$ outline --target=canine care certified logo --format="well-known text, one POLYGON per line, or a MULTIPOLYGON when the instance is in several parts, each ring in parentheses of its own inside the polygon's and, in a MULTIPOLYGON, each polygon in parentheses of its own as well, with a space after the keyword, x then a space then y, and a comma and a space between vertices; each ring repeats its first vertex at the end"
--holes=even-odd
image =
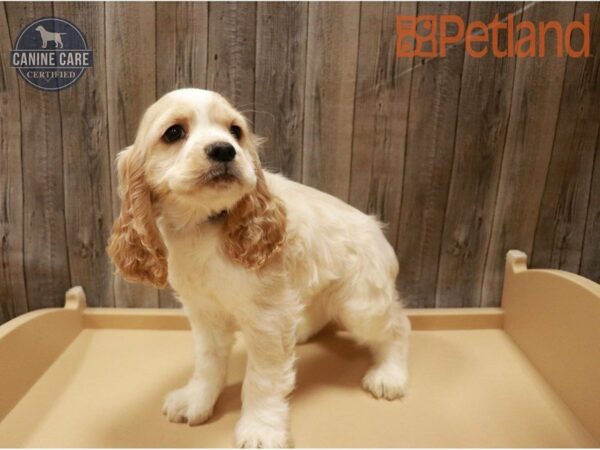
POLYGON ((72 85, 82 76, 86 69, 92 67, 92 50, 88 48, 85 38, 76 26, 64 19, 52 17, 35 20, 22 30, 10 55, 11 67, 15 67, 23 79, 31 85, 42 90, 53 91, 64 89, 72 85))

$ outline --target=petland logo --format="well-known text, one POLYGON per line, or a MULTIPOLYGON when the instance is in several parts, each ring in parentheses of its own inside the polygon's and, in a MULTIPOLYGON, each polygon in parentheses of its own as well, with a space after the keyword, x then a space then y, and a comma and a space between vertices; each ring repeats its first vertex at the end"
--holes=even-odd
POLYGON ((396 48, 397 57, 431 57, 446 56, 448 47, 464 42, 466 54, 477 59, 483 57, 490 51, 496 58, 513 57, 546 57, 546 39, 556 39, 555 56, 562 57, 565 53, 571 57, 590 57, 590 16, 585 12, 582 22, 574 21, 568 23, 564 29, 559 22, 553 21, 534 23, 530 21, 521 21, 515 26, 514 14, 508 14, 506 21, 499 19, 498 15, 488 24, 481 21, 473 21, 466 26, 462 18, 455 15, 446 15, 396 16, 397 37, 396 48), (580 47, 574 49, 573 36, 576 31, 582 34, 580 47), (502 31, 506 33, 507 38, 505 48, 500 48, 500 40, 499 36, 502 31))
POLYGON ((31 23, 21 32, 11 53, 11 67, 15 67, 23 79, 31 85, 42 90, 55 91, 69 87, 81 77, 87 68, 92 67, 92 50, 88 48, 85 38, 78 28, 66 20, 52 17, 39 19, 31 23))

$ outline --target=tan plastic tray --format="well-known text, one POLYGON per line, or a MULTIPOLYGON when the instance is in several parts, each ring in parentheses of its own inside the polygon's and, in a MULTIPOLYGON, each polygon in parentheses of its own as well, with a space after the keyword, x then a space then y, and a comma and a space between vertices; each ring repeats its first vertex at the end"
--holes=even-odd
MULTIPOLYGON (((329 330, 298 349, 298 385, 292 397, 292 436, 298 447, 516 447, 548 447, 597 446, 600 440, 600 286, 577 275, 551 270, 526 270, 526 255, 513 250, 508 254, 502 308, 476 309, 410 310, 413 327, 410 358, 411 389, 407 397, 397 402, 377 401, 360 389, 360 380, 369 364, 368 352, 354 344, 343 332, 329 330)), ((0 326, 0 445, 20 447, 230 447, 240 408, 240 392, 245 364, 244 343, 238 336, 232 356, 228 384, 218 402, 213 418, 206 424, 194 427, 170 423, 160 413, 165 393, 184 384, 192 369, 192 342, 185 317, 177 310, 146 310, 86 308, 83 290, 75 287, 67 293, 65 308, 34 311, 0 326)))

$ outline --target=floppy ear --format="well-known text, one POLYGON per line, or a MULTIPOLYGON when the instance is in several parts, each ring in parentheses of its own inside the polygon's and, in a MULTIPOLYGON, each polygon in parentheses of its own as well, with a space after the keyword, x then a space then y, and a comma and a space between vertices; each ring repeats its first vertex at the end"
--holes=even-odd
POLYGON ((152 211, 151 192, 145 180, 143 165, 143 161, 140 156, 134 153, 132 146, 118 154, 117 161, 117 167, 119 182, 119 195, 122 200, 120 214, 113 225, 112 234, 109 240, 107 251, 124 278, 129 281, 146 283, 158 288, 164 288, 167 283, 167 250, 161 238, 152 211))
POLYGON ((271 194, 267 186, 257 155, 253 151, 257 183, 255 189, 240 200, 234 207, 227 217, 225 228, 225 237, 224 246, 227 253, 232 259, 249 269, 260 269, 276 254, 281 251, 285 241, 286 233, 286 211, 282 202, 271 194))

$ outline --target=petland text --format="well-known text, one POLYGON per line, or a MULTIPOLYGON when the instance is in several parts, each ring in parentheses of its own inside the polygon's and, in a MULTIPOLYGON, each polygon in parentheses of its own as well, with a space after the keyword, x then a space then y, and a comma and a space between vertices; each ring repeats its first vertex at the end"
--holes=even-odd
POLYGON ((470 22, 466 27, 463 18, 455 15, 444 15, 396 16, 397 37, 396 46, 397 57, 431 57, 446 56, 448 48, 460 44, 464 41, 466 53, 473 58, 485 57, 490 51, 496 58, 513 57, 545 57, 547 39, 555 39, 554 56, 561 57, 565 55, 572 57, 590 57, 590 16, 586 12, 583 16, 583 21, 573 21, 567 24, 565 28, 557 21, 540 22, 520 21, 515 25, 514 14, 508 14, 506 20, 500 20, 497 14, 489 24, 479 21, 470 22), (507 33, 504 48, 500 48, 500 32, 507 33), (576 31, 581 33, 577 40, 578 48, 574 48, 574 37, 576 31))

